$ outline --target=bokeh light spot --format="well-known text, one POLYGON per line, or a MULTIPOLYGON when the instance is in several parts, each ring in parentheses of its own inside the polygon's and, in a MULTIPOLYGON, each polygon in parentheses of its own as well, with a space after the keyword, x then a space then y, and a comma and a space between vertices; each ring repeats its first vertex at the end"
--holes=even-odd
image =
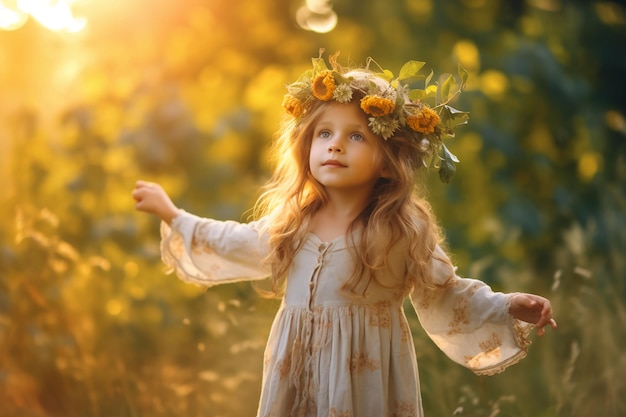
POLYGON ((87 23, 85 18, 74 16, 71 6, 76 0, 16 0, 12 1, 0 1, 0 29, 7 30, 15 30, 23 26, 30 16, 43 26, 54 31, 62 31, 74 33, 82 31, 86 27, 87 23))
POLYGON ((608 25, 626 25, 626 11, 623 6, 615 2, 596 2, 593 6, 598 17, 601 21, 608 25))
POLYGON ((626 134, 626 120, 623 115, 619 112, 614 110, 609 110, 605 115, 605 119, 607 126, 613 130, 626 134))
POLYGON ((108 301, 106 305, 106 309, 109 315, 116 316, 120 314, 122 310, 122 304, 119 300, 113 299, 108 301))
POLYGON ((585 181, 589 181, 594 178, 598 171, 600 167, 602 161, 602 157, 598 154, 593 152, 589 152, 582 155, 578 163, 578 172, 581 179, 585 181))
POLYGON ((461 40, 455 44, 453 48, 453 52, 459 62, 466 70, 471 71, 478 71, 480 66, 480 57, 479 52, 477 46, 473 42, 466 40, 461 40))
POLYGON ((505 74, 499 71, 493 70, 488 70, 483 73, 480 78, 480 87, 484 94, 485 94, 490 98, 494 100, 498 100, 502 98, 504 94, 507 90, 509 85, 509 81, 505 74))
POLYGON ((0 29, 9 31, 18 29, 24 25, 28 19, 28 15, 19 10, 15 8, 5 6, 1 1, 0 4, 0 29))
MULTIPOLYGON (((128 278, 133 278, 137 276, 139 272, 139 267, 137 263, 129 261, 125 263, 124 268, 125 276, 128 278)), ((145 295, 145 290, 143 292, 145 295)))
POLYGON ((433 4, 432 0, 407 0, 406 5, 407 11, 411 13, 414 18, 425 18, 429 17, 432 13, 433 8, 433 4))
POLYGON ((331 31, 336 27, 338 20, 337 15, 328 1, 311 1, 311 0, 299 8, 296 13, 296 21, 301 28, 315 32, 322 33, 327 33, 331 31))
POLYGON ((311 11, 315 13, 324 14, 332 12, 332 5, 330 0, 306 0, 306 5, 311 11))

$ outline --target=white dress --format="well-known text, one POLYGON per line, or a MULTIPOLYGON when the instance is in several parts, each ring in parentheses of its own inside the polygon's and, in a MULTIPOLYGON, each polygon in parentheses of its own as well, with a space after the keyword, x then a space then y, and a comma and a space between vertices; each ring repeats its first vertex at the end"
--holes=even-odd
MULTIPOLYGON (((425 291, 419 288, 406 289, 402 282, 406 272, 405 253, 400 245, 391 252, 390 271, 380 275, 382 283, 371 282, 364 298, 349 298, 339 290, 351 273, 353 262, 343 237, 326 243, 310 233, 301 250, 294 256, 281 305, 273 323, 265 351, 262 392, 257 417, 419 417, 423 415, 415 350, 402 302, 408 293, 424 329, 441 350, 453 360, 479 374, 494 374, 524 358, 529 343, 527 336, 532 326, 514 319, 508 312, 510 295, 494 292, 481 281, 457 277, 453 268, 435 258, 446 259, 445 253, 438 246, 433 260, 433 277, 437 289, 425 291)), ((263 233, 262 220, 245 224, 204 219, 182 211, 173 221, 171 228, 163 222, 161 248, 163 261, 184 281, 209 286, 223 283, 268 278, 269 270, 261 261, 267 253, 267 236, 263 233)))

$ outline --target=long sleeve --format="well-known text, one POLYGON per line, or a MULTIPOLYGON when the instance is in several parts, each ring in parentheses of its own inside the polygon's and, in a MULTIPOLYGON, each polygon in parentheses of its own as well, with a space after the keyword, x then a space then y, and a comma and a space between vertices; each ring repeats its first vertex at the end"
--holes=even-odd
POLYGON ((443 250, 437 246, 432 259, 432 268, 434 288, 415 288, 411 295, 411 301, 426 332, 439 348, 451 359, 480 375, 490 375, 498 373, 525 357, 530 343, 527 337, 533 326, 527 323, 514 319, 509 312, 509 305, 512 294, 495 293, 482 281, 458 277, 443 250))
POLYGON ((267 238, 263 231, 263 220, 246 223, 205 219, 182 211, 169 226, 165 223, 161 223, 161 251, 162 261, 183 281, 209 287, 218 284, 267 278, 270 274, 270 268, 262 262, 267 253, 267 238))

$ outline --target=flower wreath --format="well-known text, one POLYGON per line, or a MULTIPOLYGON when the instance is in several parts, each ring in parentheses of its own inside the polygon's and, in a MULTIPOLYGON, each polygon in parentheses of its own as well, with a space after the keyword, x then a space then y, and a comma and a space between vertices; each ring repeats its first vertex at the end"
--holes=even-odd
POLYGON ((298 119, 308 112, 311 105, 316 100, 327 101, 334 100, 341 103, 351 102, 355 91, 361 92, 360 108, 368 115, 369 126, 374 133, 379 135, 385 140, 389 140, 399 131, 417 144, 424 166, 438 168, 440 179, 445 183, 449 182, 456 170, 455 165, 460 160, 443 144, 443 139, 454 137, 454 130, 457 126, 468 123, 469 114, 451 107, 449 103, 459 94, 465 86, 468 74, 463 68, 459 66, 457 75, 443 74, 436 83, 432 83, 433 72, 427 75, 419 74, 426 63, 418 61, 409 61, 402 66, 399 76, 395 78, 392 72, 381 68, 379 73, 368 68, 374 61, 368 58, 366 67, 362 70, 351 70, 342 68, 337 62, 338 52, 329 57, 330 69, 322 57, 323 48, 318 58, 313 58, 313 68, 301 75, 298 80, 287 86, 288 93, 284 96, 283 106, 288 114, 298 119), (414 85, 423 81, 423 89, 414 85))

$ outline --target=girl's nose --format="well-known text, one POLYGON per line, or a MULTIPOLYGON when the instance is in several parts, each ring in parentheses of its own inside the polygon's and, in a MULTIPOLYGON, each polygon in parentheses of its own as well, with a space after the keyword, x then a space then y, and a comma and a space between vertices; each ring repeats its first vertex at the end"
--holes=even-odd
POLYGON ((342 150, 340 146, 335 144, 330 144, 328 148, 328 151, 332 153, 333 152, 341 152, 342 150))
POLYGON ((337 152, 339 153, 343 151, 343 148, 340 143, 339 140, 332 140, 328 145, 328 152, 332 153, 333 152, 337 152))

